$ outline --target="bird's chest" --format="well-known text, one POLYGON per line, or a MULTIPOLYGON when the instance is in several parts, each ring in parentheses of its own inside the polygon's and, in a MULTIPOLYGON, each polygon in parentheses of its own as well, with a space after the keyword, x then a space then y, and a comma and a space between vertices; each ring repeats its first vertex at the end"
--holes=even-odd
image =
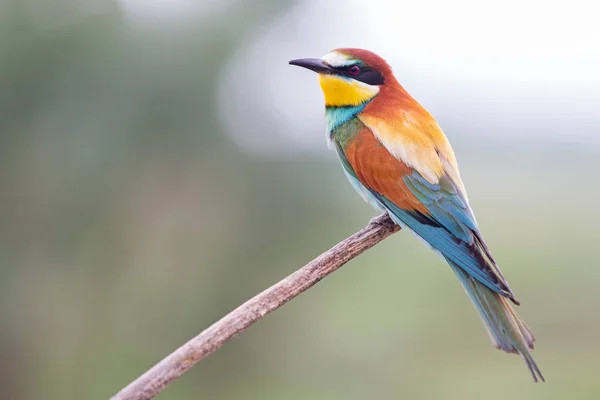
POLYGON ((328 125, 327 130, 328 135, 330 140, 337 142, 343 149, 351 142, 355 139, 358 134, 365 128, 365 125, 354 115, 337 124, 328 125))

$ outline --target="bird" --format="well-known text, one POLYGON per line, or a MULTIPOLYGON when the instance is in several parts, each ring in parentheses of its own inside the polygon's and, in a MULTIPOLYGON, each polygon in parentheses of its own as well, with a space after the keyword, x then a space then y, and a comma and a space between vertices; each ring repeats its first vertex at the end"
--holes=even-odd
POLYGON ((480 315, 491 342, 498 350, 521 355, 536 382, 545 380, 531 353, 534 347, 535 335, 512 307, 520 305, 483 238, 472 210, 453 149, 436 119, 401 86, 388 63, 380 56, 368 50, 356 48, 337 48, 320 58, 306 58, 290 60, 289 64, 316 72, 324 96, 326 131, 329 147, 335 150, 348 180, 361 197, 374 207, 387 213, 392 220, 402 228, 411 231, 444 260, 449 264, 480 315))

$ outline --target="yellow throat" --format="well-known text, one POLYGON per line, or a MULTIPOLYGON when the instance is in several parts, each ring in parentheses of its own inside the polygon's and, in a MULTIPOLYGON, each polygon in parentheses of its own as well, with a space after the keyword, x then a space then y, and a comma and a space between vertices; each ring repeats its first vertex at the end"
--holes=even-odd
POLYGON ((362 82, 333 75, 319 74, 318 77, 320 85, 324 94, 326 106, 340 107, 347 106, 357 106, 373 98, 379 91, 379 87, 366 84, 362 82))

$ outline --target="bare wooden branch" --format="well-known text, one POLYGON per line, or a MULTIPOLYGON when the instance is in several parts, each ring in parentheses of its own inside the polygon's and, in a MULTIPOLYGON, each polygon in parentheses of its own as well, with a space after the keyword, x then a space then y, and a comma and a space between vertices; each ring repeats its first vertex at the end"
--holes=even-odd
POLYGON ((295 272, 246 302, 177 349, 115 395, 110 400, 134 400, 151 399, 165 388, 168 384, 182 375, 198 362, 220 348, 235 335, 292 299, 305 291, 352 259, 400 229, 387 215, 383 214, 371 220, 366 227, 338 244, 295 272))

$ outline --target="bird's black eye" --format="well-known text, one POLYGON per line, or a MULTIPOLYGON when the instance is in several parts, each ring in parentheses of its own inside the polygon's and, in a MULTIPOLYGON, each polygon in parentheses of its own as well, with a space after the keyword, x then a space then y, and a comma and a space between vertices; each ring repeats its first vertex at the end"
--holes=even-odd
POLYGON ((360 67, 356 65, 353 65, 348 68, 348 73, 352 75, 358 75, 361 71, 360 67))

